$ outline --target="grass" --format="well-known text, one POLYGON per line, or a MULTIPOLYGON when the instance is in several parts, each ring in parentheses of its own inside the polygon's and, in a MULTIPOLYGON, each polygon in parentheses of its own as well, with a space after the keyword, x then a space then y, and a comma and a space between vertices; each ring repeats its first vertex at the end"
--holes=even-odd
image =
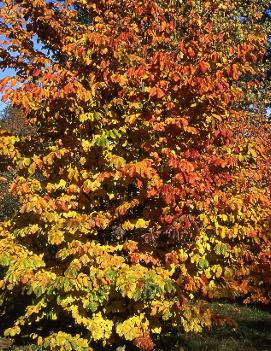
MULTIPOLYGON (((212 303, 213 309, 217 314, 234 319, 237 323, 236 327, 225 326, 212 328, 212 331, 201 334, 181 334, 183 335, 171 334, 163 335, 157 343, 156 351, 271 351, 271 309, 266 309, 229 303, 217 303, 212 303)), ((35 349, 30 346, 19 346, 9 345, 8 340, 0 338, 0 351, 32 351, 35 349)), ((127 346, 125 351, 131 351, 127 346)))
POLYGON ((271 351, 271 313, 270 308, 264 310, 260 308, 229 303, 212 303, 212 308, 217 314, 234 319, 237 323, 236 327, 225 326, 221 327, 215 327, 209 332, 205 332, 201 334, 184 334, 180 336, 168 336, 168 340, 161 341, 163 345, 155 351, 271 351))

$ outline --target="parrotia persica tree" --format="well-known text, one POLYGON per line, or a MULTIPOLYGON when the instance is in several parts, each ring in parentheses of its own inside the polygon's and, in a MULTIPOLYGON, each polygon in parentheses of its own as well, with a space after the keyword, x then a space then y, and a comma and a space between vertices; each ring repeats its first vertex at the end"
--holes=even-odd
POLYGON ((20 198, 20 212, 1 223, 0 259, 1 271, 2 307, 6 314, 5 335, 10 336, 32 332, 33 339, 47 350, 90 350, 100 343, 106 347, 120 339, 133 342, 139 349, 150 350, 154 348, 154 336, 168 326, 198 332, 204 327, 210 327, 214 318, 204 303, 204 299, 240 297, 265 302, 270 300, 270 162, 269 132, 263 117, 240 108, 249 94, 261 90, 264 72, 260 63, 266 51, 265 27, 261 20, 265 1, 198 1, 119 0, 47 2, 43 0, 4 0, 0 9, 2 46, 0 66, 15 68, 16 77, 1 79, 3 98, 24 111, 30 123, 36 126, 34 135, 12 135, 3 129, 1 133, 1 155, 10 169, 15 169, 18 176, 9 189, 20 198), (20 305, 13 314, 8 313, 18 300, 20 305))

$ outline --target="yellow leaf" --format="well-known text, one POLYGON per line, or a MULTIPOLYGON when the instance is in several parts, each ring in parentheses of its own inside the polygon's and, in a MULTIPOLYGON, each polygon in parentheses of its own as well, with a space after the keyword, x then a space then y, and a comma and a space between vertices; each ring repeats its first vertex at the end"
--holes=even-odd
POLYGON ((179 252, 179 258, 181 261, 182 262, 186 261, 188 258, 188 254, 183 250, 185 249, 180 249, 179 252))
POLYGON ((221 266, 217 266, 216 273, 215 273, 217 278, 218 278, 222 275, 223 271, 221 266))
POLYGON ((139 229, 142 228, 147 228, 149 224, 149 221, 145 221, 145 220, 141 218, 137 220, 135 224, 135 228, 139 229))
POLYGON ((63 188, 63 190, 66 186, 66 181, 63 179, 62 178, 58 184, 58 188, 63 188))
POLYGON ((225 227, 221 227, 221 229, 220 234, 221 238, 225 238, 226 234, 226 228, 225 227))
POLYGON ((158 326, 154 327, 151 329, 154 334, 160 334, 162 329, 161 327, 156 327, 158 326))
POLYGON ((221 116, 216 114, 212 114, 212 117, 220 121, 222 121, 222 117, 221 116))
POLYGON ((82 145, 83 149, 85 152, 89 151, 92 146, 91 142, 85 139, 82 140, 82 145))
POLYGON ((16 335, 20 334, 21 330, 19 326, 14 326, 14 327, 6 329, 4 332, 4 336, 10 336, 12 337, 16 335))
POLYGON ((41 346, 43 341, 42 337, 40 335, 37 340, 38 347, 39 346, 41 346))
POLYGON ((220 218, 224 221, 226 221, 228 218, 226 214, 222 214, 221 216, 220 214, 220 218))
POLYGON ((135 226, 134 224, 133 224, 128 220, 126 221, 122 224, 122 228, 125 230, 130 231, 128 230, 133 230, 135 226))

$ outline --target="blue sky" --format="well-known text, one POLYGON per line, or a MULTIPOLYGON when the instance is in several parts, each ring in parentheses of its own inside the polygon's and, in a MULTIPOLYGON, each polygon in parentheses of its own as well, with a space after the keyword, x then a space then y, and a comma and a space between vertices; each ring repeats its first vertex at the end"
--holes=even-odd
MULTIPOLYGON (((14 70, 10 69, 1 70, 0 68, 0 79, 4 78, 8 76, 13 76, 14 74, 14 70)), ((6 104, 4 104, 0 99, 0 112, 2 111, 6 104)), ((5 38, 2 34, 0 37, 0 46, 2 45, 1 43, 5 38)), ((0 93, 0 97, 1 99, 1 95, 0 93)))
MULTIPOLYGON (((0 79, 5 78, 5 77, 14 75, 14 70, 10 69, 6 69, 4 70, 0 70, 0 79)), ((2 112, 6 105, 6 103, 4 103, 0 100, 0 112, 2 112)), ((1 93, 0 95, 0 99, 1 99, 2 95, 1 93)))
MULTIPOLYGON (((8 76, 14 76, 15 74, 15 70, 8 68, 4 70, 2 70, 0 68, 0 79, 4 78, 8 76)), ((39 50, 41 50, 41 44, 37 42, 37 37, 33 37, 34 47, 39 50)), ((6 105, 6 103, 3 103, 1 100, 2 95, 0 92, 0 113, 2 112, 6 105)), ((6 39, 2 34, 0 37, 0 47, 1 45, 1 41, 4 39, 6 39)))

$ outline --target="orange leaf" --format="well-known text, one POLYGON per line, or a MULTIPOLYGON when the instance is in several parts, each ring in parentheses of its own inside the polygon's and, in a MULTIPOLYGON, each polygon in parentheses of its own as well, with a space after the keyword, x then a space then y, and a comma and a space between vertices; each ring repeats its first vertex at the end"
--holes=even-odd
POLYGON ((163 31, 167 28, 167 24, 166 21, 162 21, 161 28, 162 32, 163 31))
POLYGON ((165 94, 163 90, 161 88, 157 87, 157 98, 162 98, 165 94))
POLYGON ((209 68, 209 64, 204 61, 199 61, 199 67, 202 73, 204 74, 208 71, 210 67, 209 68))
POLYGON ((190 58, 194 58, 196 55, 194 50, 190 47, 189 47, 187 51, 188 55, 190 58))
POLYGON ((157 95, 157 91, 156 87, 152 87, 149 92, 149 96, 152 97, 156 96, 157 95))

